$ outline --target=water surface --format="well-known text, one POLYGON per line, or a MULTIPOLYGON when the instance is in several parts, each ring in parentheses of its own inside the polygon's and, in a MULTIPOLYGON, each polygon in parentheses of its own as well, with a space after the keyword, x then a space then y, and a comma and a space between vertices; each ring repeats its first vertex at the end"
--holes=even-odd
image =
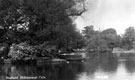
POLYGON ((89 60, 85 62, 79 62, 61 63, 53 63, 39 64, 21 65, 14 65, 8 64, 0 65, 0 80, 19 80, 19 78, 21 78, 20 80, 135 80, 135 59, 133 58, 118 58, 111 55, 105 54, 101 55, 98 55, 94 56, 89 60), (12 79, 15 78, 17 79, 12 79))

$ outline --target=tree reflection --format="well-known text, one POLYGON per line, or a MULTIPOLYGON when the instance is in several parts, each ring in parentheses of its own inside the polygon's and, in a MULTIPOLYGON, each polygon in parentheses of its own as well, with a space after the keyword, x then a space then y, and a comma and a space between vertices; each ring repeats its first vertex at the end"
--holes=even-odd
MULTIPOLYGON (((0 72, 0 76, 1 76, 3 75, 4 77, 9 76, 19 77, 20 76, 42 76, 46 77, 46 80, 74 80, 76 77, 76 75, 84 71, 83 69, 84 69, 83 63, 79 62, 72 62, 68 64, 67 63, 55 64, 45 64, 41 66, 35 65, 5 65, 1 66, 0 70, 1 69, 3 70, 1 74, 0 72)), ((5 79, 0 79, 3 80, 5 79)), ((1 78, 3 77, 0 77, 1 78)))
POLYGON ((130 73, 134 73, 135 71, 135 59, 127 59, 125 62, 125 66, 128 72, 130 73))
POLYGON ((87 67, 85 68, 86 70, 89 74, 93 74, 96 70, 100 69, 106 72, 111 72, 111 73, 116 71, 118 66, 118 62, 116 57, 114 56, 112 55, 114 54, 108 53, 97 53, 99 54, 95 54, 95 56, 91 58, 87 64, 85 66, 87 67))
MULTIPOLYGON (((69 64, 65 63, 57 63, 59 64, 52 63, 48 63, 40 65, 6 65, 0 66, 0 70, 3 72, 0 72, 0 75, 7 76, 18 76, 16 77, 23 76, 45 76, 46 78, 46 80, 76 80, 76 77, 81 74, 84 73, 89 76, 94 74, 97 70, 101 70, 105 72, 113 73, 117 70, 118 62, 116 58, 111 54, 107 53, 101 53, 103 54, 98 53, 100 54, 95 54, 95 56, 91 58, 87 61, 83 63, 81 62, 70 62, 69 64)), ((5 80, 3 79, 2 79, 0 80, 5 80)), ((1 76, 0 78, 2 78, 1 76)), ((40 80, 39 78, 38 80, 40 80)))

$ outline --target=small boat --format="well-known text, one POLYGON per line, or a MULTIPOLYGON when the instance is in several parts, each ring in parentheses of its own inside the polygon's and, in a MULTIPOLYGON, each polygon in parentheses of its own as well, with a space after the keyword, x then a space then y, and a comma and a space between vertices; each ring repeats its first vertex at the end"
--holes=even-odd
POLYGON ((50 61, 55 62, 66 62, 66 60, 65 59, 61 59, 55 58, 50 61))
POLYGON ((68 61, 82 61, 86 59, 82 57, 83 56, 75 53, 70 54, 72 53, 67 54, 69 53, 65 53, 63 54, 58 54, 58 58, 59 57, 62 59, 66 59, 68 61))
POLYGON ((36 59, 38 64, 39 63, 45 63, 51 59, 48 57, 38 57, 36 59))

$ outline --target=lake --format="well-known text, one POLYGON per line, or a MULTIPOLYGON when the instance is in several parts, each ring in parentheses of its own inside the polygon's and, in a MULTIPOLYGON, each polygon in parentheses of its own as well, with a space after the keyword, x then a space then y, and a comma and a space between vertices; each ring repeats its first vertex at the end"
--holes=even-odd
POLYGON ((79 62, 61 63, 54 63, 38 64, 20 65, 16 65, 6 64, 0 65, 0 80, 135 80, 135 59, 133 58, 119 58, 115 56, 107 54, 100 55, 102 54, 91 57, 89 60, 88 60, 84 62, 79 62))

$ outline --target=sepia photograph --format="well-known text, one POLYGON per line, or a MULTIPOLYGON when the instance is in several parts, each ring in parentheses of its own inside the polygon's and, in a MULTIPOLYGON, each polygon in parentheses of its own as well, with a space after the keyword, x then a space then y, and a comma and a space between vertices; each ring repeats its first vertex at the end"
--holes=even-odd
POLYGON ((135 80, 135 0, 0 0, 0 80, 135 80))

